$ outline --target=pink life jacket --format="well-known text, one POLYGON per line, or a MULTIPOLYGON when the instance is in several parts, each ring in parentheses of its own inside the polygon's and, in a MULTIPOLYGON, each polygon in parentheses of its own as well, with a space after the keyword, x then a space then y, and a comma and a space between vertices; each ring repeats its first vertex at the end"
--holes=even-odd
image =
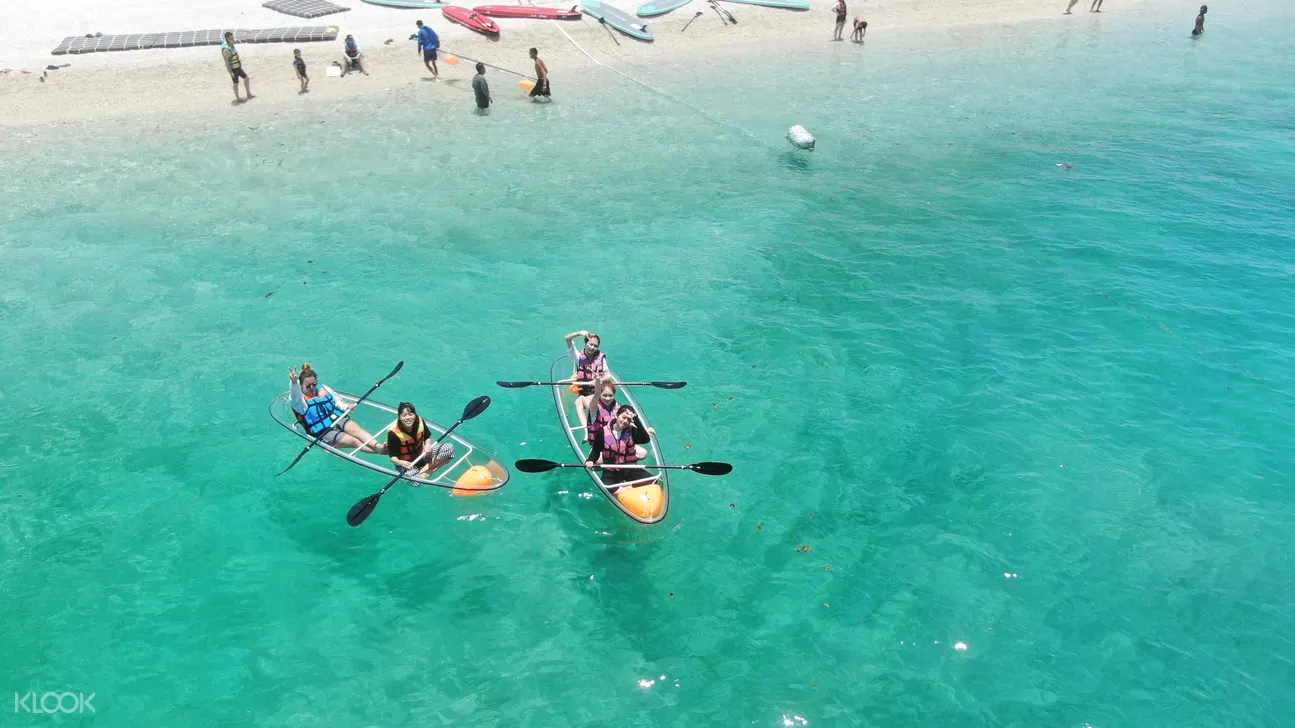
POLYGON ((605 354, 600 351, 596 356, 591 359, 587 358, 582 349, 578 353, 576 359, 576 377, 577 381, 591 381, 598 376, 605 376, 607 372, 606 359, 605 354))
POLYGON ((611 409, 604 408, 601 399, 596 397, 594 400, 591 415, 587 429, 587 441, 592 442, 595 435, 599 430, 605 426, 609 427, 611 422, 622 405, 614 399, 611 409))
POLYGON ((602 463, 607 464, 632 464, 638 461, 635 443, 633 442, 634 432, 633 428, 623 430, 618 438, 614 433, 610 424, 602 429, 604 450, 603 448, 602 463))

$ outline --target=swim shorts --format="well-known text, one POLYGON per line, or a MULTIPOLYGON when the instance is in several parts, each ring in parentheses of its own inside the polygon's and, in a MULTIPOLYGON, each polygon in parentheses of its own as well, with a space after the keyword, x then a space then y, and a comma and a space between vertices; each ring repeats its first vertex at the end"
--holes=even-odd
POLYGON ((237 86, 239 78, 248 79, 248 76, 244 70, 240 67, 235 69, 230 69, 231 77, 234 85, 237 86))
POLYGON ((437 49, 424 49, 423 53, 424 61, 429 62, 437 60, 437 49))
POLYGON ((537 97, 541 96, 546 97, 550 97, 550 89, 548 79, 539 79, 529 94, 530 97, 537 97))

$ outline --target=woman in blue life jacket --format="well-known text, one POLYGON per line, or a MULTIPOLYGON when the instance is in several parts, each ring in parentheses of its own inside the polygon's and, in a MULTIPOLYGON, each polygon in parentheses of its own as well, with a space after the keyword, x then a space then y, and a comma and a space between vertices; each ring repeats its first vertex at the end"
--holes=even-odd
POLYGON ((374 442, 375 438, 350 418, 344 418, 346 411, 331 389, 319 384, 317 372, 306 362, 298 375, 297 369, 290 369, 290 396, 293 410, 299 423, 308 435, 319 439, 321 443, 340 449, 362 448, 364 452, 375 454, 386 454, 386 442, 374 442), (343 420, 339 427, 339 420, 343 420))

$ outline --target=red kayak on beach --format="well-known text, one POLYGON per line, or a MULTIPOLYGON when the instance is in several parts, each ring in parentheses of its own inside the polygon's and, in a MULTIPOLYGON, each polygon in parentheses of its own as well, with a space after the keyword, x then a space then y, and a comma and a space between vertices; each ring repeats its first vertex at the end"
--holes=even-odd
POLYGON ((451 21, 462 25, 470 29, 486 35, 499 35, 499 27, 496 22, 485 16, 467 8, 456 6, 444 6, 442 10, 443 15, 451 21))
POLYGON ((576 6, 566 10, 558 8, 508 5, 484 5, 475 7, 474 11, 480 14, 496 17, 507 18, 550 19, 557 20, 579 20, 583 16, 576 6))

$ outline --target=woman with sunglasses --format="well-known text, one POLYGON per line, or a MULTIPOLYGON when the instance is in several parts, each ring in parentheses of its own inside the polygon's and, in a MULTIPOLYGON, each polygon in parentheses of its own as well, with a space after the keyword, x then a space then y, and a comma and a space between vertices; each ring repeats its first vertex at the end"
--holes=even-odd
MULTIPOLYGON (((651 431, 644 427, 631 406, 622 404, 610 422, 590 432, 590 452, 586 459, 586 467, 593 468, 602 465, 631 465, 647 457, 645 445, 651 441, 651 431)), ((601 479, 608 486, 653 477, 649 472, 641 468, 611 468, 602 470, 601 479)))
POLYGON ((331 389, 319 384, 317 372, 307 363, 302 365, 300 374, 295 368, 290 370, 290 397, 294 414, 307 433, 324 444, 343 449, 362 448, 365 452, 373 454, 386 454, 386 443, 374 443, 374 437, 355 422, 351 420, 331 389))
POLYGON ((608 376, 606 357, 600 350, 600 336, 587 330, 582 330, 568 334, 565 338, 568 347, 575 351, 575 370, 570 381, 581 384, 575 405, 578 417, 582 425, 588 425, 588 409, 593 396, 594 388, 585 383, 591 383, 598 378, 608 376), (584 347, 576 351, 572 340, 579 337, 584 337, 584 347))
POLYGON ((453 444, 449 442, 435 443, 431 435, 432 430, 428 427, 411 403, 401 402, 398 406, 398 421, 387 433, 387 450, 394 465, 401 470, 408 470, 417 459, 417 476, 426 478, 451 460, 455 452, 453 444))

